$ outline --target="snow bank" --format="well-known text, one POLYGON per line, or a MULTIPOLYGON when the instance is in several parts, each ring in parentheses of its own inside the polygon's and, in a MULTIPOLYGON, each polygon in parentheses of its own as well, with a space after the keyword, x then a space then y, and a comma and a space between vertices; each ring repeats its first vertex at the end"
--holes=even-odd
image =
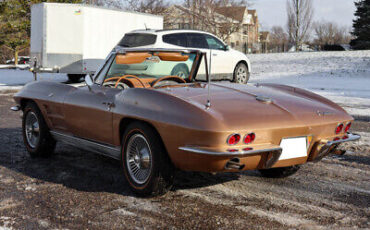
POLYGON ((344 107, 350 114, 361 117, 366 116, 370 116, 370 51, 345 51, 341 52, 323 52, 260 54, 249 55, 252 65, 252 72, 250 82, 271 83, 284 84, 306 89, 312 91, 330 99, 344 107))
MULTIPOLYGON (((33 73, 27 70, 7 69, 0 69, 0 91, 4 90, 15 89, 21 88, 21 87, 27 83, 32 82, 34 79, 33 73)), ((44 73, 42 74, 38 74, 38 80, 46 81, 65 82, 68 80, 67 76, 64 74, 44 73)))

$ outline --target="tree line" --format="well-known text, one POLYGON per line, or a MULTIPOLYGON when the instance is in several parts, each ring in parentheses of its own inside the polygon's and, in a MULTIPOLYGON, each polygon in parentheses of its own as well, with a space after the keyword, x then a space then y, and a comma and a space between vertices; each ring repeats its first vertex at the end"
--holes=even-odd
POLYGON ((276 52, 285 52, 293 44, 297 50, 302 49, 303 44, 309 44, 316 47, 320 50, 329 48, 332 46, 346 44, 350 44, 352 49, 370 49, 370 0, 361 0, 354 3, 357 9, 355 13, 356 18, 353 22, 353 28, 339 25, 333 22, 327 21, 313 21, 314 7, 313 9, 312 0, 287 0, 287 24, 286 29, 280 26, 273 26, 270 31, 270 49, 276 52))

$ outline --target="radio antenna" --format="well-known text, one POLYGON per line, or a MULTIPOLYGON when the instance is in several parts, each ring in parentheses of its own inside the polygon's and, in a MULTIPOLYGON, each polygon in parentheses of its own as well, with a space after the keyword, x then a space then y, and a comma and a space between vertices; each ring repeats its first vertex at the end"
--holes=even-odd
POLYGON ((144 23, 145 29, 145 30, 149 30, 148 29, 146 25, 146 23, 144 23))
POLYGON ((210 92, 211 76, 211 65, 212 50, 210 50, 210 56, 209 61, 210 59, 209 68, 208 70, 207 60, 207 56, 205 54, 205 65, 207 78, 208 84, 208 93, 207 98, 206 109, 209 109, 211 105, 210 100, 210 92))

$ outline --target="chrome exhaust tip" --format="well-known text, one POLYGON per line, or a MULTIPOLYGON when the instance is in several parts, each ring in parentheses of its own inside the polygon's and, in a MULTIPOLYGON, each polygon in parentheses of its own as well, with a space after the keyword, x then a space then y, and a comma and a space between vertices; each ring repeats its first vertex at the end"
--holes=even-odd
POLYGON ((225 165, 225 169, 230 170, 234 169, 238 170, 242 170, 245 166, 244 164, 240 164, 240 159, 238 158, 233 158, 229 160, 225 165))
POLYGON ((18 105, 16 106, 12 106, 10 109, 10 110, 15 111, 19 111, 20 110, 20 106, 18 105))

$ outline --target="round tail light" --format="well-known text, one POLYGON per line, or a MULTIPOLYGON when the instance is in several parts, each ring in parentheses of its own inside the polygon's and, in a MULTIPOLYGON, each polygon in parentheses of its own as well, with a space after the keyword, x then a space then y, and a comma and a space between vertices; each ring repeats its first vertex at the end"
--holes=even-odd
POLYGON ((241 136, 238 134, 231 134, 227 139, 227 144, 229 145, 233 145, 237 144, 240 140, 241 136))
POLYGON ((335 132, 337 134, 338 134, 342 131, 343 127, 343 124, 340 124, 336 127, 335 132))
POLYGON ((249 144, 253 142, 254 141, 256 136, 255 133, 251 133, 247 134, 244 138, 244 142, 245 144, 249 144))
POLYGON ((345 130, 345 132, 348 132, 351 127, 351 122, 350 122, 346 125, 345 130))

